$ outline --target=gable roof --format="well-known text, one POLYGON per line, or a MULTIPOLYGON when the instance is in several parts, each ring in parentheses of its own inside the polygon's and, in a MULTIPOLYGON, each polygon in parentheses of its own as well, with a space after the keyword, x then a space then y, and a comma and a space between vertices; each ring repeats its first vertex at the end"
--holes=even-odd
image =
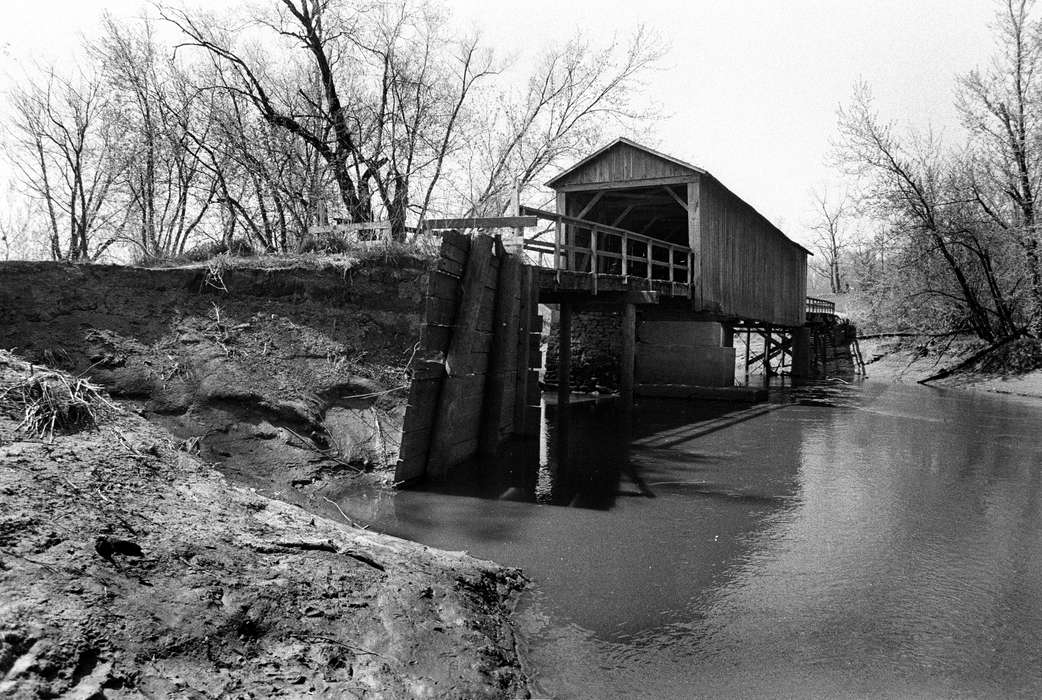
POLYGON ((581 160, 546 183, 546 186, 551 187, 588 165, 604 154, 620 145, 624 145, 640 150, 672 165, 691 172, 693 174, 704 175, 709 174, 705 170, 697 166, 642 145, 624 137, 620 137, 581 160))
MULTIPOLYGON (((734 197, 768 225, 780 236, 796 247, 802 250, 810 256, 815 254, 810 250, 790 238, 769 220, 761 214, 750 204, 736 195, 713 175, 704 169, 700 167, 660 152, 638 143, 624 137, 620 137, 581 160, 546 183, 546 186, 555 189, 557 185, 579 171, 592 164, 611 150, 620 146, 624 146, 641 151, 663 162, 673 168, 678 168, 691 174, 695 174, 708 178, 730 195, 734 197)), ((590 189, 596 189, 596 183, 590 183, 590 189)))

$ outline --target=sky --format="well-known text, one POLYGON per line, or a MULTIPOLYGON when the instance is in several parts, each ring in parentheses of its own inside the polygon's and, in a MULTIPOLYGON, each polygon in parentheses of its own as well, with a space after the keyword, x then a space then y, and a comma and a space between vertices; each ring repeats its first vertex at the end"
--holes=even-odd
MULTIPOLYGON (((961 137, 953 101, 954 78, 986 62, 994 47, 990 27, 999 4, 994 0, 648 0, 627 3, 614 0, 446 0, 457 22, 477 29, 498 52, 524 60, 549 42, 565 40, 580 30, 594 42, 629 33, 639 23, 655 30, 671 48, 657 71, 648 78, 647 93, 662 109, 665 118, 653 126, 652 147, 707 169, 796 240, 810 243, 814 190, 843 188, 828 163, 838 107, 849 99, 854 82, 863 78, 873 88, 880 116, 922 127, 929 125, 957 141, 961 137)), ((138 0, 6 0, 0 34, 0 89, 4 91, 21 64, 34 59, 66 59, 82 32, 92 32, 103 9, 130 18, 148 6, 138 0)))

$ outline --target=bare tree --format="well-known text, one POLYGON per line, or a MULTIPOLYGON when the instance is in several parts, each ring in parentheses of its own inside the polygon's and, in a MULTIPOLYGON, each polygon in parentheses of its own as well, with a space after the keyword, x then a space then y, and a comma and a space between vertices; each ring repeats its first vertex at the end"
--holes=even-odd
POLYGON ((916 270, 933 270, 929 287, 908 292, 946 299, 958 309, 965 326, 984 340, 994 342, 1020 332, 1009 296, 1010 288, 1000 277, 995 255, 998 250, 993 230, 978 216, 966 194, 968 163, 946 153, 932 134, 913 135, 907 142, 897 135, 892 124, 881 122, 874 111, 870 91, 864 84, 858 86, 851 104, 840 112, 840 154, 849 172, 862 178, 867 184, 865 199, 881 219, 889 219, 902 233, 909 259, 916 270))
POLYGON ((46 69, 40 78, 26 81, 11 93, 13 117, 9 147, 14 165, 27 194, 41 203, 46 212, 50 254, 54 260, 94 260, 119 239, 125 224, 126 214, 113 204, 113 186, 121 175, 118 155, 122 134, 122 123, 114 113, 101 79, 95 74, 82 75, 75 81, 59 77, 53 69, 46 69))
POLYGON ((834 201, 830 201, 827 190, 814 193, 815 207, 815 220, 810 227, 815 233, 814 247, 820 255, 820 263, 815 263, 815 271, 824 278, 828 279, 831 293, 839 293, 844 291, 843 276, 841 272, 842 256, 848 245, 845 228, 849 212, 850 200, 846 194, 834 201))
POLYGON ((180 255, 207 212, 215 194, 215 186, 202 167, 199 143, 206 140, 212 127, 212 101, 192 87, 185 72, 168 56, 163 55, 156 41, 151 20, 143 19, 136 26, 122 25, 107 14, 103 16, 103 35, 88 48, 100 68, 112 101, 118 105, 126 134, 121 145, 122 164, 119 186, 131 219, 127 240, 138 248, 145 259, 180 255))
POLYGON ((962 77, 958 83, 957 104, 973 139, 974 157, 970 189, 973 199, 989 221, 1014 240, 1027 258, 1031 325, 1037 331, 1042 330, 1042 269, 1039 257, 1039 237, 1037 217, 1039 187, 1042 174, 1042 24, 1031 16, 1034 0, 1003 0, 997 23, 999 51, 989 66, 962 77))
POLYGON ((270 17, 256 17, 257 25, 286 40, 305 57, 312 80, 280 80, 260 57, 237 45, 232 35, 183 11, 164 9, 164 16, 184 32, 191 45, 205 49, 218 69, 231 71, 237 79, 224 85, 249 101, 268 123, 289 133, 318 154, 332 173, 348 216, 352 221, 370 221, 378 208, 391 220, 394 239, 403 240, 410 211, 422 219, 440 179, 447 155, 457 146, 460 123, 475 86, 495 72, 490 52, 482 48, 476 38, 454 38, 447 33, 444 17, 433 4, 404 1, 355 11, 331 0, 281 0, 270 17), (411 203, 413 191, 420 195, 416 204, 411 203))
POLYGON ((643 78, 663 58, 666 48, 648 29, 640 25, 627 40, 614 39, 606 46, 596 47, 580 35, 563 45, 546 48, 521 93, 500 95, 486 112, 487 119, 476 132, 471 153, 465 166, 467 183, 458 189, 470 200, 470 212, 480 214, 500 214, 511 189, 529 187, 562 162, 579 157, 606 140, 606 134, 631 131, 655 118, 657 112, 640 90, 643 78))

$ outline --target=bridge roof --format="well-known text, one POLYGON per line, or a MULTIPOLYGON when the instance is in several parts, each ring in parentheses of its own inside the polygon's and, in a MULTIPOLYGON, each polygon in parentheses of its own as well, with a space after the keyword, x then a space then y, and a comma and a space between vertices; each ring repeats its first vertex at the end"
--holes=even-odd
POLYGON ((584 171, 589 171, 585 182, 612 182, 626 180, 708 175, 707 171, 695 165, 637 143, 624 137, 620 137, 581 160, 546 183, 547 186, 555 189, 568 184, 584 171))

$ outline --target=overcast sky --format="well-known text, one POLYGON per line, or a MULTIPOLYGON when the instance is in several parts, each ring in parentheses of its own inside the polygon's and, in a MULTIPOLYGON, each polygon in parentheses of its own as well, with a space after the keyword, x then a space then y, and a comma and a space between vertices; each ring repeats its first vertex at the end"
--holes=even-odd
MULTIPOLYGON (((812 190, 834 178, 826 162, 838 105, 848 99, 853 83, 861 76, 873 87, 881 114, 921 126, 929 124, 958 139, 957 119, 952 106, 953 77, 985 62, 993 49, 990 28, 998 4, 993 0, 647 0, 624 2, 613 0, 531 0, 524 2, 485 0, 449 0, 457 21, 477 27, 498 50, 523 56, 532 54, 545 42, 569 37, 579 27, 592 37, 628 32, 638 22, 654 28, 672 46, 661 71, 652 76, 647 90, 669 115, 657 127, 656 148, 705 168, 795 238, 806 242, 812 190)), ((5 0, 0 42, 5 71, 17 73, 18 63, 31 56, 61 58, 80 33, 92 31, 103 8, 124 16, 140 14, 145 4, 138 0, 80 1, 58 0, 5 0)), ((0 88, 7 78, 0 69, 0 88)))

